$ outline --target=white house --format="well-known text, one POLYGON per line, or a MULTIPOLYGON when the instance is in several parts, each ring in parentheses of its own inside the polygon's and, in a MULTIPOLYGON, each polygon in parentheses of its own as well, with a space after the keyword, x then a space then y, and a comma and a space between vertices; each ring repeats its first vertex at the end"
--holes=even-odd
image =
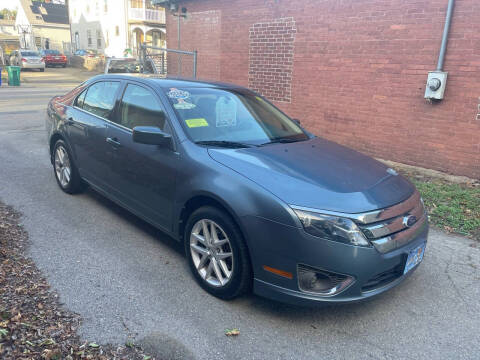
POLYGON ((70 28, 68 20, 68 14, 66 6, 61 3, 54 3, 50 1, 43 2, 28 0, 17 0, 18 4, 17 14, 15 22, 15 26, 19 34, 21 47, 28 48, 56 49, 62 51, 68 51, 70 46, 70 28))
POLYGON ((132 53, 136 54, 141 43, 146 42, 151 45, 165 48, 165 13, 163 8, 154 8, 149 0, 70 0, 68 4, 71 29, 72 42, 74 49, 88 49, 95 50, 108 56, 122 57, 126 49, 131 49, 132 53))

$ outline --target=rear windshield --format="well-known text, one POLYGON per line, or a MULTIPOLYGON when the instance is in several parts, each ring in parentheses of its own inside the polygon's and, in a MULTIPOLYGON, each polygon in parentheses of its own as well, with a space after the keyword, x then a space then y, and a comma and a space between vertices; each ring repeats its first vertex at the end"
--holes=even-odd
POLYGON ((57 50, 44 50, 44 53, 47 55, 60 55, 60 52, 57 50))
POLYGON ((34 51, 22 51, 21 54, 23 56, 39 56, 39 53, 34 51))

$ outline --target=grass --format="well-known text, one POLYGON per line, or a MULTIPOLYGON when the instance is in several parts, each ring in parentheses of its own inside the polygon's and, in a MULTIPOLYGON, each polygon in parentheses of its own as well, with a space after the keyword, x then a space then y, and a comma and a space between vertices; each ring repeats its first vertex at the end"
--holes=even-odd
POLYGON ((480 241, 480 184, 475 182, 469 183, 453 183, 440 178, 434 178, 410 171, 400 171, 413 182, 421 194, 428 211, 431 224, 435 225, 448 232, 456 233, 473 238, 480 241))

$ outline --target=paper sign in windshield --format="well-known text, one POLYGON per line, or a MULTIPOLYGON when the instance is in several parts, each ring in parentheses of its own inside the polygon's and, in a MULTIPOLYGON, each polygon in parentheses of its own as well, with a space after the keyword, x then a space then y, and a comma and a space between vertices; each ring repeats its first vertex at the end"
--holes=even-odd
POLYGON ((216 104, 216 127, 229 127, 236 126, 237 118, 237 104, 235 100, 231 98, 227 97, 221 97, 216 104))
POLYGON ((186 123, 189 128, 204 127, 210 126, 208 124, 208 123, 205 118, 196 118, 192 119, 189 119, 185 120, 186 123))

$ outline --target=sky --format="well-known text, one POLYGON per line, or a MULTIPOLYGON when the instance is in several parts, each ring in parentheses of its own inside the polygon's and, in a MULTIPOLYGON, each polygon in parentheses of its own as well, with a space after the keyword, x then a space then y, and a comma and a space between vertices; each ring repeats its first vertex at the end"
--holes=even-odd
POLYGON ((0 10, 5 8, 10 9, 14 9, 18 8, 18 4, 19 6, 18 0, 0 0, 0 10))
POLYGON ((13 9, 11 10, 18 8, 18 1, 16 0, 0 0, 0 10, 5 8, 9 9, 13 9))

